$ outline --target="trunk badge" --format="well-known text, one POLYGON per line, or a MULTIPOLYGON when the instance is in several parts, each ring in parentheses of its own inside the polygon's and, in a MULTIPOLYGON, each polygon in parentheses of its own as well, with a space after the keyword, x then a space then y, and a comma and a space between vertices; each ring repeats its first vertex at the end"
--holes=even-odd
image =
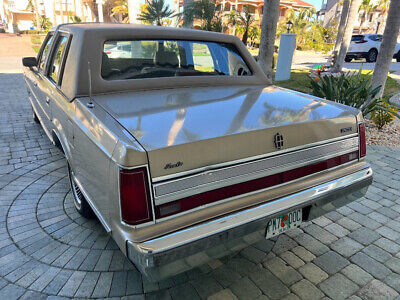
POLYGON ((164 168, 165 169, 170 169, 182 166, 183 164, 183 162, 179 161, 176 163, 167 163, 164 168))
POLYGON ((281 149, 283 147, 284 143, 283 135, 279 134, 281 133, 276 133, 278 134, 275 134, 274 139, 275 148, 277 149, 281 149))

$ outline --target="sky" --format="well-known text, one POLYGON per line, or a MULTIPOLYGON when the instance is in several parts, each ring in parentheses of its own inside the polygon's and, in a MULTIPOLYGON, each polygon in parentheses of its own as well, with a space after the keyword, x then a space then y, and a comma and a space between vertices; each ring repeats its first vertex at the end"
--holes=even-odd
POLYGON ((322 4, 322 0, 302 0, 309 3, 315 6, 315 8, 317 11, 320 10, 322 4))

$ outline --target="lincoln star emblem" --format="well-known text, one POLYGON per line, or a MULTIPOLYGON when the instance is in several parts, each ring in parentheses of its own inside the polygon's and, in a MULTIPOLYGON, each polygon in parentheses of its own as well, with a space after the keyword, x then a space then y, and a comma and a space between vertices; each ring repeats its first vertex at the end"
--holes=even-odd
POLYGON ((282 135, 279 133, 277 133, 274 137, 274 142, 275 146, 277 149, 281 149, 282 148, 284 144, 284 140, 282 135))

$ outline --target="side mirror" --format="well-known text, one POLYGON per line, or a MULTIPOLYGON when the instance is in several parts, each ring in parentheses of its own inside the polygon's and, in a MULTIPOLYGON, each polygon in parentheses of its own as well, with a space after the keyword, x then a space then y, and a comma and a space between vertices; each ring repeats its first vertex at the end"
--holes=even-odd
POLYGON ((22 60, 22 62, 23 66, 28 67, 30 68, 35 66, 37 65, 37 61, 35 57, 24 57, 22 60))

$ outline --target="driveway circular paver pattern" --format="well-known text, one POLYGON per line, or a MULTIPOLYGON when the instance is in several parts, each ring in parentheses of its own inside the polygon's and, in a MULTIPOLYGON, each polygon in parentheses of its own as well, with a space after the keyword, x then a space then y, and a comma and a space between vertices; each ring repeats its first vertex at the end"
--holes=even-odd
POLYGON ((130 299, 152 298, 157 299, 318 299, 326 297, 334 299, 383 297, 390 300, 399 297, 400 285, 400 149, 374 146, 368 148, 368 159, 373 166, 375 174, 374 181, 366 197, 319 218, 272 240, 266 240, 250 246, 235 255, 212 261, 208 264, 175 277, 156 283, 146 281, 122 253, 97 220, 83 218, 75 211, 63 154, 51 144, 41 127, 31 119, 32 114, 22 74, 0 74, 0 299, 27 298, 33 299, 66 297, 71 298, 96 298, 119 297, 130 299))

